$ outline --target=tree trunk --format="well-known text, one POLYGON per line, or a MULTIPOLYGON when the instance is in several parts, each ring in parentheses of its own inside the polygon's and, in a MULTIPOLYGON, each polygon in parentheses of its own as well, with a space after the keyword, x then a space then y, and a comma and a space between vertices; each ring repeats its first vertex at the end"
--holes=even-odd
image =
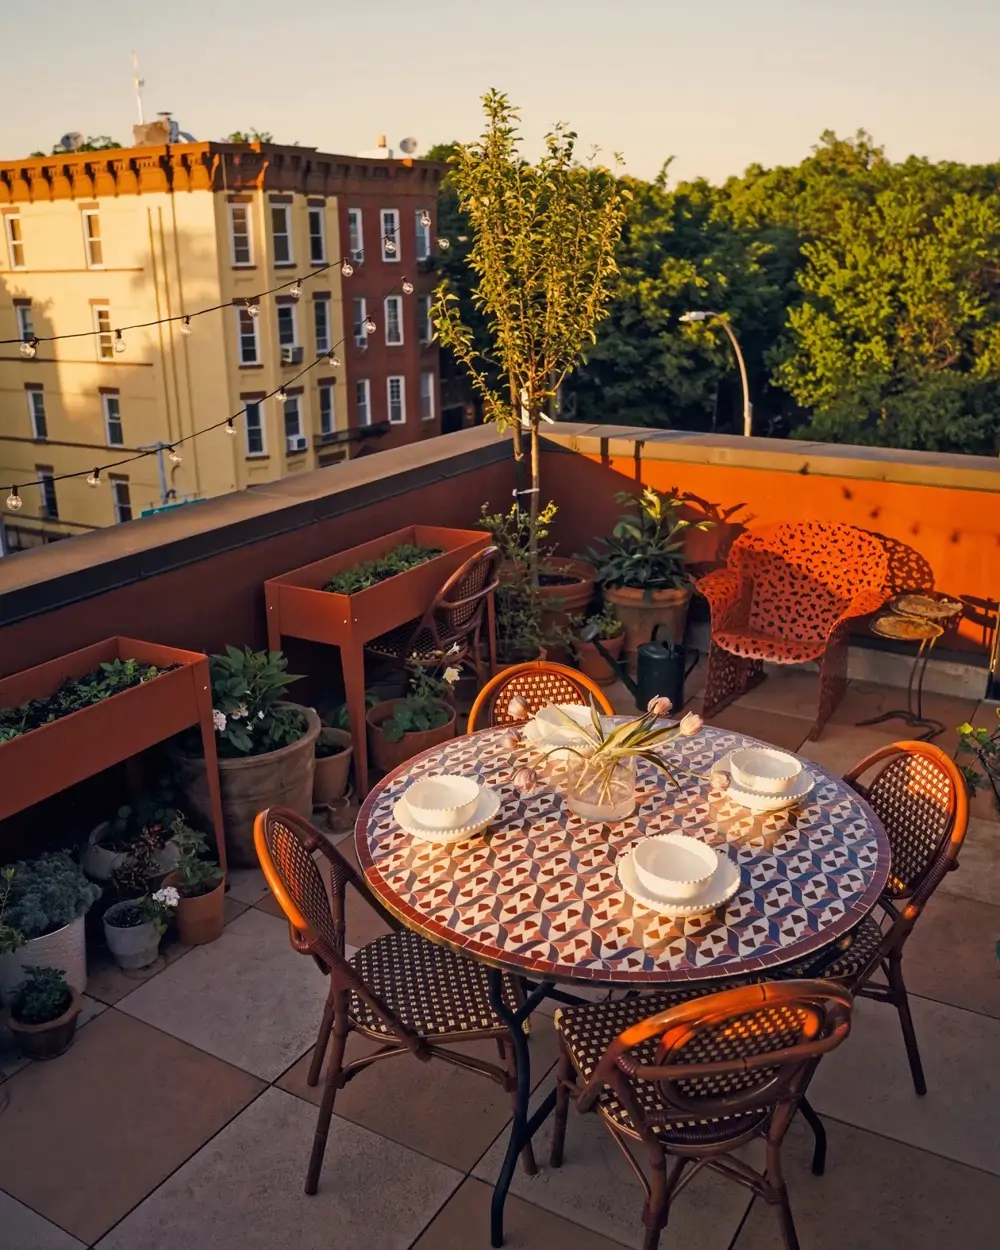
POLYGON ((530 517, 531 525, 529 543, 529 564, 533 589, 537 590, 539 585, 537 522, 539 507, 540 481, 538 418, 537 414, 531 414, 531 478, 530 517))

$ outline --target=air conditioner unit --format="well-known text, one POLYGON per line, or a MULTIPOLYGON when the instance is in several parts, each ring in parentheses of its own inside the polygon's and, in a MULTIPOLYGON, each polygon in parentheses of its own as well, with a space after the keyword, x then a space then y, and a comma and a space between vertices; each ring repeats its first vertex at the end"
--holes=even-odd
POLYGON ((288 453, 307 451, 308 445, 308 438, 304 435, 286 436, 286 448, 288 453))
POLYGON ((281 346, 281 361, 282 365, 290 365, 301 364, 303 361, 303 348, 300 346, 281 346))

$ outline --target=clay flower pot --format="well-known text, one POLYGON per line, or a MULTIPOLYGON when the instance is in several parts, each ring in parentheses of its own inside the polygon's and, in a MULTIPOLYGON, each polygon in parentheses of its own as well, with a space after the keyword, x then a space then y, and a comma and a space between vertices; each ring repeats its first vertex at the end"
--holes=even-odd
MULTIPOLYGON (((583 674, 601 685, 610 685, 618 680, 618 673, 599 652, 595 644, 577 639, 574 644, 577 656, 577 666, 583 674)), ((613 638, 601 641, 601 645, 614 658, 618 660, 625 642, 625 632, 623 631, 613 638)))
POLYGON ((629 587, 614 587, 606 586, 603 593, 605 603, 612 605, 616 616, 625 627, 624 654, 630 673, 634 675, 637 647, 650 640, 655 626, 664 624, 669 630, 671 640, 679 646, 683 641, 692 591, 690 586, 680 588, 647 591, 629 587))
POLYGON ((69 1007, 59 1017, 41 1024, 22 1023, 14 1019, 8 1009, 2 1019, 13 1035, 22 1054, 29 1058, 45 1060, 63 1054, 73 1042, 82 1003, 81 995, 74 989, 70 988, 71 1000, 69 1007))
POLYGON ((220 879, 219 884, 207 892, 193 896, 185 896, 181 890, 178 874, 172 873, 164 881, 164 886, 174 886, 180 895, 175 914, 178 938, 184 944, 189 946, 208 944, 218 939, 222 934, 225 922, 224 916, 225 878, 220 879))
POLYGON ((344 796, 347 788, 353 753, 353 746, 350 733, 340 729, 325 727, 320 730, 317 740, 317 749, 321 744, 342 746, 342 750, 335 754, 316 757, 313 785, 313 806, 329 806, 344 796))
POLYGON ((432 730, 404 733, 399 742, 389 742, 379 726, 391 717, 395 708, 403 700, 389 700, 373 707, 366 714, 368 729, 369 748, 373 762, 382 771, 388 773, 413 756, 431 747, 455 737, 456 718, 455 709, 442 702, 441 706, 449 713, 449 719, 445 724, 432 730))

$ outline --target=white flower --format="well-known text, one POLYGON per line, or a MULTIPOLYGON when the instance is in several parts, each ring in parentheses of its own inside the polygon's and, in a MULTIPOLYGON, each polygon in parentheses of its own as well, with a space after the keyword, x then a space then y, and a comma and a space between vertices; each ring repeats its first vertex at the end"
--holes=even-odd
POLYGON ((263 721, 265 717, 265 713, 262 710, 258 712, 258 720, 263 721))
POLYGON ((173 887, 163 887, 152 895, 153 901, 160 903, 165 906, 172 909, 177 907, 180 899, 179 893, 177 889, 173 887))
POLYGON ((248 715, 248 710, 245 703, 240 703, 237 707, 231 714, 232 719, 245 719, 248 715))
POLYGON ((217 732, 223 732, 227 724, 227 719, 224 713, 216 709, 212 714, 214 727, 217 732))
POLYGON ((460 679, 461 671, 458 667, 450 666, 444 670, 442 677, 443 681, 450 685, 454 685, 460 679))
POLYGON ((730 774, 726 771, 719 769, 712 771, 709 777, 709 783, 713 790, 727 790, 730 783, 730 774))
POLYGON ((456 655, 460 653, 462 649, 460 643, 456 641, 450 647, 447 652, 448 655, 456 655))
POLYGON ((672 709, 672 702, 667 696, 655 696, 649 700, 647 707, 647 711, 659 718, 667 717, 672 709))
POLYGON ((704 723, 702 717, 692 712, 688 712, 683 717, 678 727, 677 732, 679 736, 688 737, 697 734, 702 728, 704 723))

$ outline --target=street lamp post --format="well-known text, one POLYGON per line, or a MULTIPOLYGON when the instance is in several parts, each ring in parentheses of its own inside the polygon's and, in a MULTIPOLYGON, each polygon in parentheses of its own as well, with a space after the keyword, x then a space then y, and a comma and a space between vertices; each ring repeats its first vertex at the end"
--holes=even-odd
POLYGON ((680 321, 686 323, 695 323, 713 319, 719 320, 731 342, 735 353, 741 377, 743 396, 743 436, 750 436, 752 432, 752 405, 750 400, 747 373, 743 356, 738 342, 725 315, 710 311, 690 311, 680 316, 680 321))

